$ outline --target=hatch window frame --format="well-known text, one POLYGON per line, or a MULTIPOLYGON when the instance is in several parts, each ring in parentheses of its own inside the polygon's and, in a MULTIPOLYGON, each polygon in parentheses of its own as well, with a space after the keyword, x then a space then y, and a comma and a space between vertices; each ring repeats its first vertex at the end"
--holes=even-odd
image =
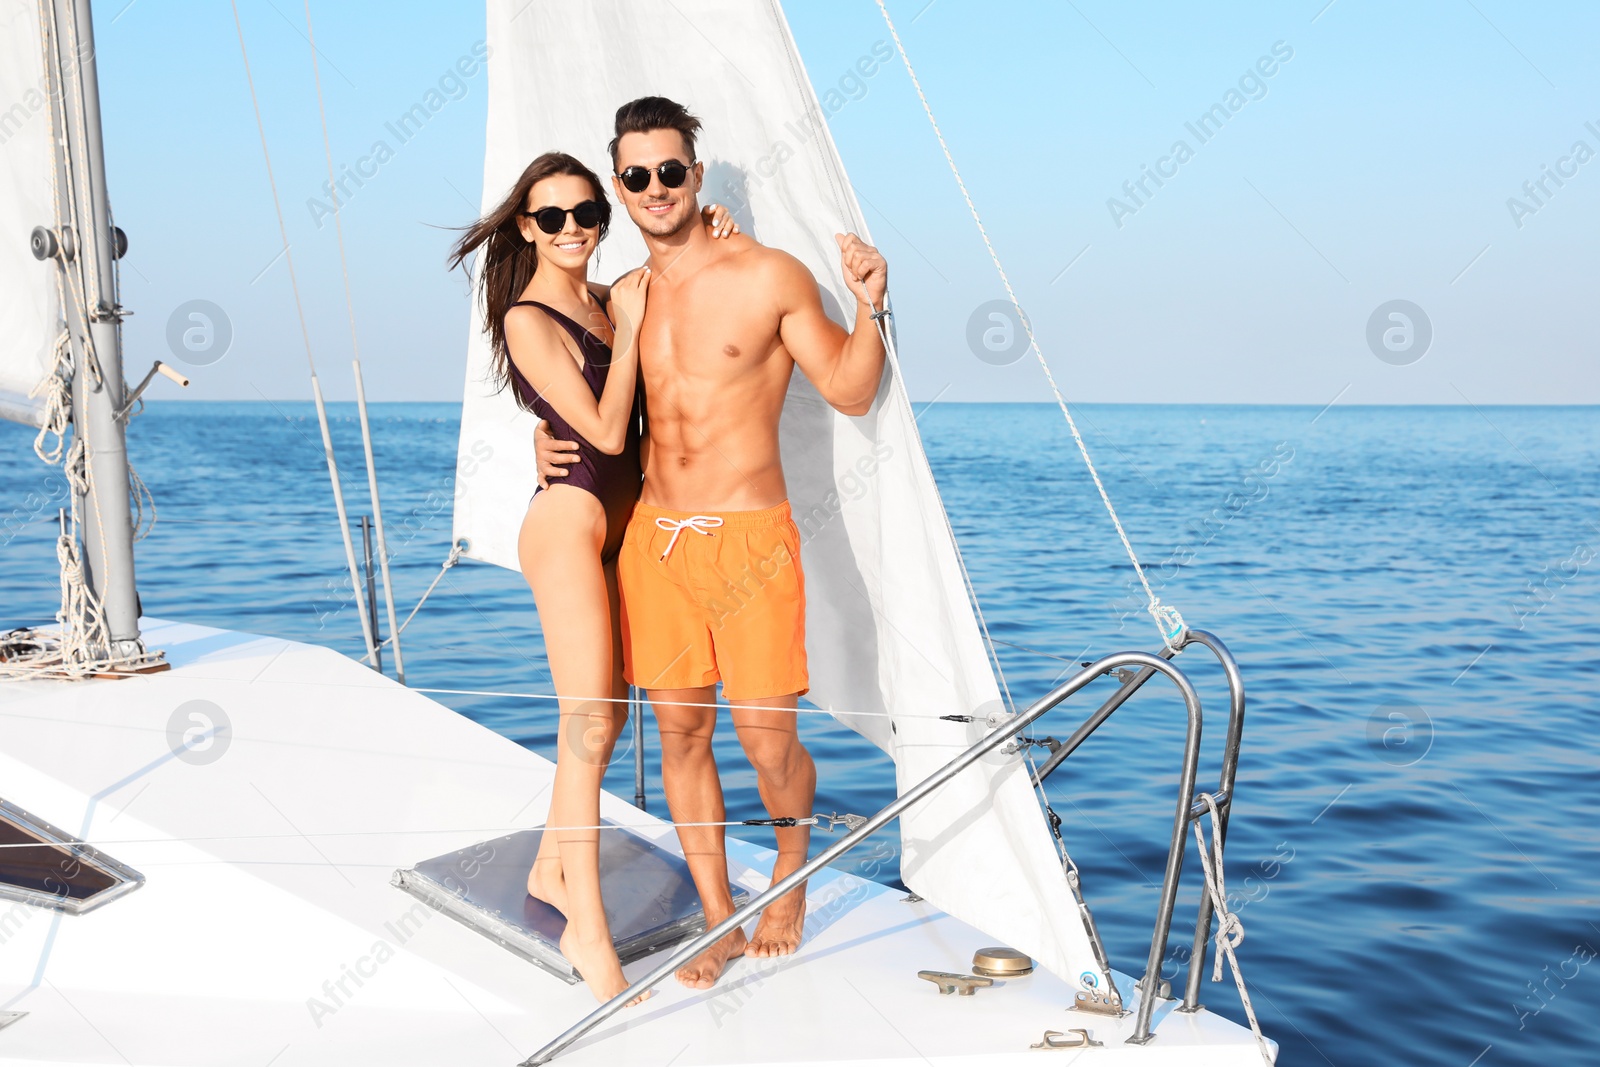
POLYGON ((13 901, 73 915, 91 912, 139 888, 146 880, 143 874, 14 803, 0 797, 0 820, 45 845, 53 846, 64 854, 60 866, 63 879, 77 877, 77 867, 88 867, 112 882, 110 886, 84 896, 75 897, 66 892, 50 892, 7 881, 2 854, 0 854, 0 901, 13 901))

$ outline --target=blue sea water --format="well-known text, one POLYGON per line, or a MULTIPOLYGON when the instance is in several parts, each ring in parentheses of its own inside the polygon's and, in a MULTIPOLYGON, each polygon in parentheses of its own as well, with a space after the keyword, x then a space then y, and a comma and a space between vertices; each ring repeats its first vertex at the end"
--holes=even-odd
MULTIPOLYGON (((1599 776, 1596 575, 1600 542, 1600 411, 1590 408, 1225 407, 1085 406, 1078 417, 1135 546, 1189 622, 1222 636, 1241 663, 1250 698, 1229 852, 1229 885, 1248 935, 1239 951, 1265 1030, 1285 1046, 1281 1064, 1438 1064, 1469 1067, 1600 1062, 1599 776)), ((303 403, 155 403, 131 425, 129 450, 162 515, 137 555, 145 613, 361 651, 314 413, 303 403)), ((1040 695, 1082 659, 1158 644, 1112 530, 1055 407, 935 403, 918 423, 1012 692, 1020 703, 1040 695)), ((1153 682, 1052 777, 1049 791, 1115 966, 1141 971, 1165 855, 1182 735, 1182 702, 1153 682)), ((520 575, 470 563, 450 571, 404 637, 409 682, 415 686, 549 692, 537 620, 520 575)), ((372 411, 399 602, 408 611, 447 555, 458 405, 393 404, 372 411)), ((60 479, 31 457, 28 430, 0 423, 0 623, 47 621, 58 596, 50 523, 62 496, 60 479)), ((820 770, 818 810, 871 812, 893 797, 893 774, 881 753, 823 716, 801 717, 820 770)), ((535 750, 554 751, 550 706, 505 698, 442 696, 443 702, 535 750)), ((1199 686, 1210 719, 1202 781, 1215 775, 1226 699, 1219 670, 1196 651, 1179 658, 1199 686)), ((727 730, 718 743, 732 819, 760 816, 753 778, 727 730)), ((366 510, 354 410, 335 404, 335 433, 354 510, 366 510)), ((1166 973, 1180 984, 1195 896, 1193 855, 1166 973)), ((1101 687, 1046 719, 1040 732, 1065 736, 1101 687)), ((1208 1006, 1240 1019, 1231 982, 1203 987, 1208 1006)), ((607 786, 631 795, 631 756, 621 753, 607 786)), ((648 791, 661 802, 654 759, 648 791)))

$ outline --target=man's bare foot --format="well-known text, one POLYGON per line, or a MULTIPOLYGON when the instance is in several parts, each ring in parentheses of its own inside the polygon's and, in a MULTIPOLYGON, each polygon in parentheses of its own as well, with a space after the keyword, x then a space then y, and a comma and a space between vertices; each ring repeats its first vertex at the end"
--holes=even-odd
MULTIPOLYGON (((609 939, 588 939, 577 936, 570 923, 558 941, 563 955, 578 971, 598 1001, 607 1002, 628 988, 630 983, 624 975, 614 948, 609 939)), ((652 995, 652 991, 646 991, 628 1002, 626 1006, 635 1006, 652 995)))
POLYGON ((681 984, 693 989, 709 989, 717 982, 729 960, 745 954, 748 940, 742 929, 735 929, 692 961, 677 970, 676 976, 681 984))
MULTIPOLYGON (((766 908, 761 915, 746 952, 750 957, 765 958, 790 955, 797 951, 802 939, 806 911, 805 884, 803 883, 766 908)), ((787 876, 774 871, 775 881, 787 876)))

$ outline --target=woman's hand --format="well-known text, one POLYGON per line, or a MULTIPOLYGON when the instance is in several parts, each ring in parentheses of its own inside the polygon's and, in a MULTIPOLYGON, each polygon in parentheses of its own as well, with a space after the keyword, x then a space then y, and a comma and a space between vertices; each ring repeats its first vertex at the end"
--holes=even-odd
POLYGON ((547 421, 540 419, 535 430, 536 467, 538 474, 537 482, 540 489, 547 489, 551 478, 564 478, 568 476, 567 466, 580 462, 578 442, 556 440, 551 432, 547 421))
POLYGON ((626 328, 636 336, 644 314, 650 277, 650 268, 646 266, 630 272, 619 279, 610 288, 609 305, 612 312, 618 335, 626 328))
POLYGON ((710 229, 712 238, 726 238, 741 232, 739 227, 726 207, 719 204, 709 204, 702 209, 702 216, 705 223, 710 229))

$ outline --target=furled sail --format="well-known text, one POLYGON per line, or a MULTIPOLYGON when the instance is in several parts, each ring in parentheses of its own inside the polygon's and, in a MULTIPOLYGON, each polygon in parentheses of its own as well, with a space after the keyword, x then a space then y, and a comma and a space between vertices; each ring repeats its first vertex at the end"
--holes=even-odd
MULTIPOLYGON (((483 205, 496 204, 531 158, 545 150, 570 151, 603 175, 611 171, 605 148, 617 106, 642 95, 664 95, 684 103, 706 124, 697 146, 707 174, 701 201, 728 204, 746 232, 801 259, 820 282, 828 312, 841 322, 854 301, 840 276, 835 231, 868 232, 779 5, 741 0, 680 0, 668 5, 615 0, 488 0, 489 100, 483 205)), ((857 419, 837 414, 797 371, 784 408, 780 437, 791 502, 801 531, 809 607, 807 641, 814 700, 892 755, 902 790, 925 777, 982 736, 983 717, 1003 707, 945 516, 898 369, 892 367, 870 413, 857 419), (963 725, 940 716, 977 714, 978 722, 963 725)), ((1022 765, 1014 757, 975 766, 901 821, 904 881, 936 906, 1027 952, 1058 975, 1104 988, 1105 981, 1022 765)), ((489 349, 477 317, 471 325, 453 528, 472 558, 516 569, 518 530, 535 483, 532 418, 491 385, 489 349)), ((600 256, 596 280, 608 280, 643 261, 645 247, 624 213, 618 212, 600 256)))
POLYGON ((36 260, 29 249, 29 235, 36 226, 54 227, 56 222, 51 185, 53 168, 49 87, 46 80, 37 5, 16 3, 0 21, 0 294, 0 418, 37 425, 44 409, 43 395, 29 397, 51 369, 54 342, 60 331, 55 264, 36 260))

